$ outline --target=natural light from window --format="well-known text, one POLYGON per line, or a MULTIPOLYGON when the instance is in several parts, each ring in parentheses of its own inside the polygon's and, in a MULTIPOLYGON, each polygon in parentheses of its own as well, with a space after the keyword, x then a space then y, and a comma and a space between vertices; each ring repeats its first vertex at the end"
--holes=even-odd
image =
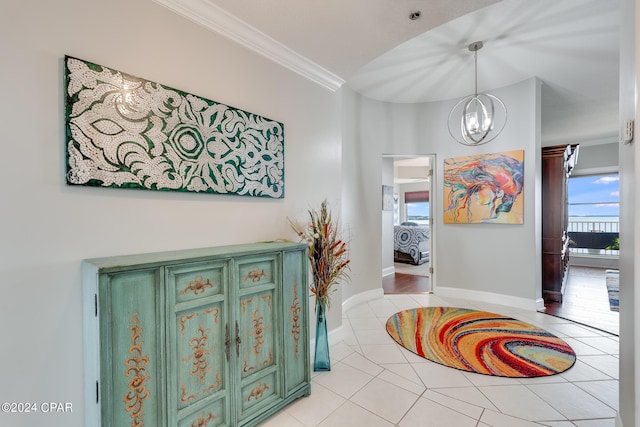
POLYGON ((406 215, 407 221, 416 223, 422 226, 429 226, 429 202, 419 202, 417 203, 409 203, 405 204, 406 210, 406 215))
POLYGON ((591 221, 596 223, 603 222, 619 223, 619 177, 618 173, 612 173, 610 174, 580 176, 570 177, 568 183, 568 213, 570 222, 582 222, 591 221))
POLYGON ((609 173, 610 174, 588 175, 571 177, 568 181, 568 234, 571 241, 570 251, 575 254, 582 253, 609 256, 617 256, 619 249, 619 173, 609 173))

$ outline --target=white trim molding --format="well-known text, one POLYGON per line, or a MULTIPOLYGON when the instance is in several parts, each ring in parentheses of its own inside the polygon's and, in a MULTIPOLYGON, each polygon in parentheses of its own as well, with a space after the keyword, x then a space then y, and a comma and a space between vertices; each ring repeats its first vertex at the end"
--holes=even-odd
POLYGON ((371 301, 384 298, 384 291, 382 287, 380 288, 371 290, 360 293, 352 296, 342 303, 342 314, 346 313, 354 307, 360 304, 371 301))
MULTIPOLYGON (((343 325, 338 327, 330 330, 327 335, 328 337, 328 342, 330 347, 344 340, 347 336, 343 325)), ((315 354, 315 348, 316 338, 314 337, 310 339, 310 350, 311 350, 310 354, 313 355, 315 354)), ((310 326, 315 328, 316 323, 312 322, 310 326)), ((312 358, 312 364, 313 362, 313 356, 312 358)))
MULTIPOLYGON (((384 292, 382 288, 367 291, 354 295, 342 303, 342 315, 354 307, 360 304, 379 299, 384 298, 384 292)), ((328 331, 328 341, 330 346, 332 346, 343 340, 348 336, 343 324, 328 331)), ((314 354, 315 348, 315 335, 310 341, 311 354, 314 354)), ((315 323, 312 321, 309 327, 315 327, 315 323)), ((315 316, 311 316, 314 320, 315 316)))
MULTIPOLYGON (((349 298, 342 303, 342 311, 343 315, 351 309, 356 306, 363 303, 379 299, 384 298, 384 292, 382 288, 359 293, 349 298)), ((332 346, 345 339, 349 335, 347 335, 343 325, 341 324, 340 326, 328 331, 328 337, 329 345, 332 346)), ((310 354, 314 354, 315 344, 315 336, 310 341, 312 353, 310 354)), ((312 328, 315 323, 312 322, 312 328)))
POLYGON ((166 8, 230 39, 326 88, 335 92, 345 83, 343 79, 296 52, 252 26, 207 0, 152 0, 166 8))
POLYGON ((382 271, 382 275, 383 277, 395 274, 395 267, 393 266, 385 268, 382 271))

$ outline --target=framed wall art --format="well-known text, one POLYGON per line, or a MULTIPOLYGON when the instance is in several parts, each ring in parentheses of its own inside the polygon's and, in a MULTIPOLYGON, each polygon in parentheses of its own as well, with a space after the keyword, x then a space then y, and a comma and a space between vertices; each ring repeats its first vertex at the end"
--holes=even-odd
POLYGON ((382 188, 382 210, 385 211, 389 211, 393 210, 393 186, 383 185, 382 188))
POLYGON ((67 184, 170 191, 213 193, 276 198, 284 198, 284 124, 273 120, 77 58, 66 56, 65 60, 67 184))
POLYGON ((482 223, 523 224, 524 210, 524 149, 506 152, 445 159, 444 164, 444 224, 463 223, 482 223))

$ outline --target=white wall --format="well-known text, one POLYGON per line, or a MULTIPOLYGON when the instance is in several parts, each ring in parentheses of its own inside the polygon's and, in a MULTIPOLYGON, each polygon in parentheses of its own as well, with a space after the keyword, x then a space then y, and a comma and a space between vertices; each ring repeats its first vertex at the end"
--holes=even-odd
MULTIPOLYGON (((542 118, 543 122, 542 135, 543 146, 550 146, 563 144, 575 140, 612 137, 611 129, 615 129, 618 121, 616 100, 604 102, 596 102, 586 99, 582 104, 574 104, 568 107, 564 101, 554 102, 545 102, 546 107, 542 110, 542 118)), ((545 84, 542 88, 542 95, 545 100, 557 98, 556 90, 545 84)), ((594 85, 606 84, 613 88, 619 82, 593 82, 594 85)), ((558 98, 562 100, 562 95, 558 98)))
POLYGON ((379 252, 380 236, 375 236, 373 230, 380 230, 379 197, 375 197, 380 181, 381 154, 422 154, 437 153, 432 200, 434 207, 434 280, 438 288, 463 292, 473 291, 504 294, 534 308, 536 300, 541 298, 539 194, 540 182, 540 85, 538 80, 532 79, 492 92, 501 97, 509 110, 509 121, 503 133, 494 141, 481 147, 468 147, 455 143, 448 133, 446 126, 449 110, 456 101, 421 104, 388 104, 365 98, 345 89, 345 122, 352 126, 344 133, 344 162, 355 166, 344 175, 344 186, 351 196, 350 217, 359 221, 356 233, 370 236, 370 244, 364 244, 362 239, 358 239, 358 253, 361 258, 354 262, 353 268, 356 275, 366 277, 359 287, 348 291, 360 292, 380 286, 379 268, 375 268, 379 252), (443 224, 442 180, 442 166, 445 158, 513 150, 525 149, 524 225, 472 224, 443 224))
MULTIPOLYGON (((619 143, 613 139, 616 142, 595 145, 583 144, 580 145, 578 156, 578 162, 574 170, 572 175, 591 173, 599 173, 598 170, 604 173, 618 170, 619 158, 619 143)), ((580 141, 575 142, 580 143, 580 141)))
MULTIPOLYGON (((0 316, 0 402, 72 402, 72 414, 0 414, 0 425, 83 427, 81 288, 80 265, 83 258, 249 242, 282 238, 294 238, 285 217, 305 220, 308 206, 318 206, 324 197, 339 211, 341 202, 341 94, 329 91, 149 1, 60 0, 53 2, 4 2, 0 16, 1 81, 3 97, 0 109, 2 155, 0 229, 0 316), (92 188, 66 185, 63 95, 63 57, 67 53, 283 122, 285 126, 285 198, 278 200, 246 197, 92 188)), ((330 313, 329 328, 341 326, 341 313, 338 308, 330 313)), ((338 292, 334 307, 342 305, 338 292)))
MULTIPOLYGON (((394 256, 393 252, 394 240, 394 223, 393 210, 382 211, 382 226, 381 230, 382 242, 381 246, 382 250, 382 264, 383 274, 392 272, 394 267, 394 256)), ((382 159, 382 185, 394 186, 394 171, 393 158, 386 157, 382 159)))
POLYGON ((362 293, 378 290, 382 288, 381 234, 382 224, 381 204, 382 166, 382 151, 379 146, 379 140, 371 135, 376 133, 369 128, 378 128, 377 123, 369 122, 362 110, 367 100, 356 94, 349 87, 343 87, 343 161, 345 165, 343 172, 342 212, 344 221, 349 226, 351 241, 351 275, 359 279, 342 288, 343 301, 362 293))
MULTIPOLYGON (((636 246, 640 239, 640 215, 640 190, 637 167, 640 162, 640 140, 636 131, 635 140, 631 145, 619 145, 620 201, 620 321, 619 414, 616 427, 635 427, 640 425, 640 312, 640 289, 639 276, 634 274, 637 267, 636 246)), ((640 79, 638 59, 640 60, 637 26, 640 11, 639 0, 621 0, 620 94, 620 130, 625 120, 635 120, 636 128, 640 122, 640 107, 638 109, 637 90, 640 79)))

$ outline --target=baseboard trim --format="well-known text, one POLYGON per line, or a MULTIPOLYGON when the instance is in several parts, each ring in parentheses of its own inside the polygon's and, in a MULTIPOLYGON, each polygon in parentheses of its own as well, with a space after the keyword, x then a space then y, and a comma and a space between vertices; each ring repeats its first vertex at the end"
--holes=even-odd
POLYGON ((371 301, 379 299, 384 298, 384 292, 383 288, 379 288, 360 293, 352 296, 346 300, 342 304, 342 311, 343 313, 347 312, 354 307, 360 304, 371 301))
MULTIPOLYGON (((329 331, 328 332, 328 341, 330 347, 345 339, 345 329, 342 325, 329 331)), ((316 343, 315 337, 310 340, 310 350, 311 350, 310 354, 313 355, 315 354, 315 341, 316 343)), ((312 327, 315 328, 315 323, 312 322, 312 327)), ((312 360, 313 362, 313 357, 312 360)))
POLYGON ((529 299, 488 292, 457 288, 439 286, 433 291, 436 296, 456 298, 483 302, 513 307, 526 310, 537 311, 541 300, 535 299, 529 299))
MULTIPOLYGON (((351 309, 356 306, 363 303, 383 298, 384 296, 384 290, 381 288, 367 291, 352 296, 342 303, 342 313, 346 313, 351 309)), ((343 340, 346 334, 343 325, 339 326, 328 331, 328 337, 329 345, 331 346, 343 340)), ((314 354, 315 346, 315 337, 310 340, 311 354, 314 354)), ((312 321, 311 327, 315 327, 312 321)))
POLYGON ((382 275, 383 277, 395 274, 395 268, 393 265, 392 267, 388 267, 383 269, 382 271, 382 275))

